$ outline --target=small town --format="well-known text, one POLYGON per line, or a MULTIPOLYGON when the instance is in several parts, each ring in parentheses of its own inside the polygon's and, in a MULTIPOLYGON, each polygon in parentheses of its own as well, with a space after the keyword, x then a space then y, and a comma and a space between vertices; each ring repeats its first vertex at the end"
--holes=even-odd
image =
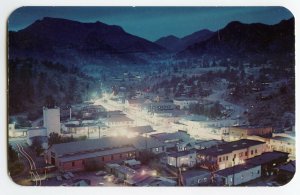
MULTIPOLYGON (((204 117, 186 114, 186 107, 198 103, 197 99, 185 98, 175 99, 171 101, 153 100, 142 97, 126 100, 124 104, 120 102, 118 96, 104 94, 102 98, 85 102, 81 104, 73 105, 68 109, 63 110, 58 107, 43 107, 43 122, 41 126, 26 128, 17 128, 15 123, 9 124, 9 141, 24 161, 25 169, 29 171, 30 175, 22 175, 19 181, 23 185, 44 185, 83 186, 87 185, 106 186, 207 186, 266 185, 271 186, 281 185, 289 181, 295 173, 295 156, 294 129, 278 133, 274 133, 271 127, 236 125, 239 120, 208 120, 204 117)), ((147 94, 138 94, 142 96, 147 94)))
MULTIPOLYGON (((295 54, 294 19, 291 13, 282 7, 264 8, 209 8, 215 16, 215 26, 209 23, 191 28, 188 23, 184 24, 191 34, 183 32, 184 28, 160 33, 177 33, 178 37, 171 35, 164 37, 148 33, 143 36, 130 29, 113 15, 100 17, 102 13, 112 13, 129 14, 123 10, 132 8, 94 8, 100 16, 93 21, 70 16, 58 18, 50 13, 65 13, 64 9, 69 9, 78 15, 82 13, 93 14, 93 8, 77 8, 24 7, 17 10, 9 22, 8 95, 7 139, 8 173, 13 182, 22 186, 174 186, 284 186, 294 178, 296 161, 295 126, 295 54), (45 13, 45 17, 36 17, 18 29, 14 27, 14 22, 22 21, 22 16, 27 14, 45 13), (252 13, 249 21, 236 14, 236 9, 248 10, 245 14, 252 13), (267 11, 274 14, 266 19, 252 16, 267 11), (236 20, 224 15, 222 10, 235 14, 236 20), (112 22, 107 24, 106 17, 112 17, 112 22)), ((142 20, 150 25, 156 21, 158 26, 155 32, 162 31, 160 18, 154 18, 160 13, 165 13, 167 19, 176 14, 183 20, 191 16, 190 12, 206 16, 206 8, 182 8, 182 12, 177 9, 154 8, 148 9, 141 7, 132 12, 137 26, 141 15, 148 14, 153 18, 153 22, 142 20)))

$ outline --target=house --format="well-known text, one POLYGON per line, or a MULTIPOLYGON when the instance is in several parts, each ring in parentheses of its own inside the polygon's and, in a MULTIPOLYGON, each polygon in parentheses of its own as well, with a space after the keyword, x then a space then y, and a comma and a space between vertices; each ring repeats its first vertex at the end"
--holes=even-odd
POLYGON ((289 137, 276 136, 271 138, 270 137, 268 144, 270 148, 271 149, 275 151, 279 151, 289 153, 290 155, 290 157, 293 161, 295 158, 295 152, 296 146, 295 141, 294 139, 289 137))
POLYGON ((180 109, 189 109, 190 105, 195 104, 199 103, 198 102, 198 100, 190 98, 180 97, 182 98, 177 98, 173 100, 173 103, 178 106, 179 106, 180 109))
POLYGON ((181 173, 181 181, 183 186, 207 186, 211 184, 211 174, 209 171, 205 170, 188 170, 186 171, 181 173))
POLYGON ((216 185, 222 185, 233 186, 240 185, 253 180, 261 177, 261 167, 262 166, 258 165, 240 164, 242 165, 238 165, 221 170, 214 172, 214 180, 216 183, 216 185))
POLYGON ((219 170, 234 166, 234 165, 243 164, 246 159, 254 157, 260 155, 267 150, 267 146, 265 142, 258 141, 245 139, 229 142, 209 148, 200 150, 197 151, 197 157, 198 165, 203 168, 207 168, 211 170, 219 170))
POLYGON ((194 167, 195 166, 197 161, 196 157, 197 155, 196 150, 192 150, 194 149, 186 151, 174 152, 172 153, 167 155, 167 164, 171 166, 178 167, 186 166, 190 167, 194 167))
POLYGON ((151 137, 165 144, 166 150, 174 148, 177 148, 177 144, 182 142, 186 142, 191 141, 190 135, 185 132, 186 131, 180 131, 179 129, 179 131, 172 133, 159 133, 150 135, 150 137, 151 137))
POLYGON ((224 144, 225 142, 221 140, 216 140, 212 139, 214 140, 196 140, 193 145, 193 147, 200 150, 200 149, 204 149, 213 147, 219 145, 224 144))
POLYGON ((286 163, 288 158, 288 153, 274 151, 272 152, 265 152, 258 156, 245 160, 246 165, 247 164, 256 165, 261 165, 261 171, 262 176, 266 176, 273 175, 276 171, 276 167, 286 163))
POLYGON ((130 139, 132 144, 140 151, 140 155, 144 151, 146 150, 155 154, 160 154, 166 152, 166 148, 164 143, 151 137, 146 137, 138 136, 131 139, 130 139))

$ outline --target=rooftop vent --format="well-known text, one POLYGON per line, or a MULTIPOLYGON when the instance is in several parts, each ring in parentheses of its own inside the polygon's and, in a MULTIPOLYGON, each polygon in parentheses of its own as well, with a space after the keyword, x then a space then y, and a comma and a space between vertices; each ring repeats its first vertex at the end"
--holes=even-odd
POLYGON ((233 147, 234 147, 234 148, 238 146, 239 145, 234 144, 236 145, 231 146, 233 147))

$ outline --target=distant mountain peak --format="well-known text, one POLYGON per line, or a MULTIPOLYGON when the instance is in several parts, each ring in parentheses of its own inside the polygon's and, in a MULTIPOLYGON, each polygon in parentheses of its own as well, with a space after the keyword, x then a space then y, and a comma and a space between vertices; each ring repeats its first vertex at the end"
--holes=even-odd
POLYGON ((293 18, 282 21, 274 25, 270 25, 259 23, 244 24, 238 21, 234 21, 229 23, 223 28, 221 29, 210 38, 205 41, 201 41, 190 46, 176 55, 177 57, 182 58, 194 56, 199 56, 207 54, 212 55, 239 55, 262 54, 260 53, 269 54, 277 53, 280 54, 284 54, 290 52, 294 52, 295 39, 294 36, 294 27, 293 18))
POLYGON ((156 41, 154 42, 161 46, 166 48, 170 51, 176 52, 180 51, 193 44, 200 41, 203 41, 209 38, 213 33, 213 32, 207 29, 202 29, 204 30, 197 31, 191 34, 181 38, 179 38, 173 35, 162 37, 156 41))
POLYGON ((36 21, 24 29, 17 32, 9 32, 9 50, 10 56, 21 57, 26 56, 39 59, 56 59, 56 61, 64 62, 81 63, 83 58, 85 62, 92 63, 103 63, 104 61, 115 62, 136 63, 134 62, 143 63, 147 61, 147 56, 154 54, 160 54, 166 50, 158 45, 145 39, 130 34, 124 31, 120 26, 114 25, 109 25, 98 21, 91 23, 80 22, 67 19, 47 17, 36 21))

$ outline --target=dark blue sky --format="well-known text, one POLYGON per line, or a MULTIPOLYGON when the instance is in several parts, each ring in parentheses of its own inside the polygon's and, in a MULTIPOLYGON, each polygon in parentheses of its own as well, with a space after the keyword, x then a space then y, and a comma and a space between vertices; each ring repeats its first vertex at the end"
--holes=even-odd
POLYGON ((228 23, 232 21, 240 21, 244 23, 252 23, 257 22, 269 24, 274 24, 279 22, 284 19, 288 19, 293 16, 288 10, 282 7, 22 7, 13 12, 10 16, 8 22, 8 29, 16 31, 24 28, 32 23, 36 20, 45 17, 53 17, 69 19, 85 22, 93 22, 100 21, 109 24, 119 25, 126 31, 130 33, 153 41, 161 37, 172 34, 176 36, 181 37, 202 29, 208 29, 214 31, 224 27, 228 23))

